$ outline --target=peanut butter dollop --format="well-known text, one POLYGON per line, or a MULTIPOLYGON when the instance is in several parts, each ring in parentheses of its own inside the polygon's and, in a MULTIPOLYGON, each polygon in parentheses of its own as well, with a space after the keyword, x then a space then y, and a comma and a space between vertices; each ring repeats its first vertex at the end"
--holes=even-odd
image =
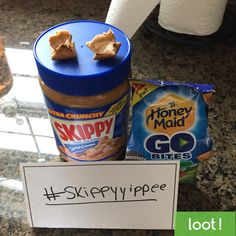
POLYGON ((51 59, 54 60, 62 60, 66 59, 75 58, 76 57, 76 53, 75 46, 74 42, 72 42, 72 35, 68 32, 70 31, 63 30, 61 31, 56 32, 56 34, 49 37, 49 42, 52 49, 51 55, 51 59))
POLYGON ((94 53, 94 55, 93 59, 96 60, 102 60, 110 58, 115 56, 117 53, 121 45, 121 43, 120 42, 116 42, 115 36, 112 30, 110 28, 108 31, 101 34, 96 35, 91 41, 85 43, 94 53))

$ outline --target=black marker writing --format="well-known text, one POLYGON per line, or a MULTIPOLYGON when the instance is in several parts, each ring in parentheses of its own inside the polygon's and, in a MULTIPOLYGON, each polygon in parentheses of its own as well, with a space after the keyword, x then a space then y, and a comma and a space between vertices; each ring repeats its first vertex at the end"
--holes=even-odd
POLYGON ((65 198, 69 199, 74 199, 76 195, 73 191, 74 187, 72 186, 66 186, 68 187, 64 188, 65 193, 68 193, 70 195, 65 198), (71 191, 68 190, 72 189, 71 190, 71 191))
POLYGON ((101 191, 103 198, 105 198, 105 194, 104 193, 109 191, 110 189, 111 188, 107 186, 103 186, 101 189, 101 191))
POLYGON ((51 201, 51 199, 56 200, 57 197, 58 199, 61 195, 62 194, 66 192, 54 192, 52 187, 51 185, 50 190, 52 192, 48 193, 48 190, 45 188, 44 187, 45 192, 46 193, 42 195, 45 196, 46 196, 49 201, 51 201))
POLYGON ((126 188, 122 187, 124 188, 120 187, 120 191, 122 194, 122 200, 126 199, 125 198, 126 188))
POLYGON ((84 187, 84 191, 87 197, 89 196, 88 192, 86 191, 86 187, 84 187))
POLYGON ((100 194, 100 189, 96 187, 92 187, 90 191, 91 194, 93 198, 96 198, 96 194, 100 194))
MULTIPOLYGON (((66 201, 69 201, 76 199, 80 202, 76 204, 82 204, 96 202, 114 202, 145 201, 156 201, 158 197, 158 194, 166 190, 167 186, 166 184, 149 184, 145 183, 141 185, 135 185, 131 184, 126 186, 106 186, 108 185, 100 186, 94 186, 90 187, 82 186, 67 186, 61 191, 57 191, 50 185, 49 190, 45 186, 43 196, 45 196, 48 201, 64 201, 63 206, 71 203, 66 201), (60 200, 57 199, 60 198, 60 200)), ((62 203, 54 204, 47 204, 48 205, 59 205, 62 203)), ((72 202, 71 205, 76 203, 72 202)))
POLYGON ((117 200, 117 187, 113 187, 115 188, 111 187, 111 191, 115 194, 115 200, 117 200))
POLYGON ((83 195, 81 193, 83 187, 80 187, 78 190, 75 186, 75 192, 76 190, 77 197, 83 198, 87 197, 83 195))

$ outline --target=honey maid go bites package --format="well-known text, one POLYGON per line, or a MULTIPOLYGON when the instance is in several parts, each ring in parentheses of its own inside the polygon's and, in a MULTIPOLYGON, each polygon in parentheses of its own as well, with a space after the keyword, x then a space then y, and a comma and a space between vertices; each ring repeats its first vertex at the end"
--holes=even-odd
POLYGON ((152 81, 130 80, 132 91, 131 99, 132 109, 132 126, 127 148, 127 159, 132 159, 137 160, 141 159, 154 160, 180 160, 180 183, 194 184, 196 176, 198 164, 201 161, 209 159, 212 147, 212 140, 209 134, 207 115, 208 111, 208 104, 214 90, 212 85, 206 84, 176 83, 172 82, 152 81))

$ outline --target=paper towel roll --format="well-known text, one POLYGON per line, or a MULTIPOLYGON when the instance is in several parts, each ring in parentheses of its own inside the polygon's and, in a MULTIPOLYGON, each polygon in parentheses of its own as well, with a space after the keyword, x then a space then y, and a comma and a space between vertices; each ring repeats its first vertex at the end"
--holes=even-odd
POLYGON ((106 19, 106 23, 113 25, 119 28, 125 32, 128 36, 130 39, 133 35, 142 24, 144 21, 154 8, 160 1, 161 0, 150 0, 146 1, 142 0, 112 0, 109 9, 106 19))
POLYGON ((222 22, 227 0, 161 0, 159 16, 158 21, 160 25, 166 29, 179 33, 183 33, 187 34, 203 36, 210 35, 218 30, 222 22))

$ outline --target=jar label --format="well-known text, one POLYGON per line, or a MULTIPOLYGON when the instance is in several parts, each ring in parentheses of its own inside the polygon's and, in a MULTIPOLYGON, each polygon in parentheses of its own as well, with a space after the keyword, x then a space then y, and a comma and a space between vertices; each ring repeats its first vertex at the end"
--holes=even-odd
POLYGON ((68 160, 87 161, 104 160, 115 156, 119 156, 125 148, 127 136, 128 117, 129 107, 129 92, 116 101, 103 107, 86 109, 66 107, 57 104, 45 96, 46 102, 58 149, 68 160))

